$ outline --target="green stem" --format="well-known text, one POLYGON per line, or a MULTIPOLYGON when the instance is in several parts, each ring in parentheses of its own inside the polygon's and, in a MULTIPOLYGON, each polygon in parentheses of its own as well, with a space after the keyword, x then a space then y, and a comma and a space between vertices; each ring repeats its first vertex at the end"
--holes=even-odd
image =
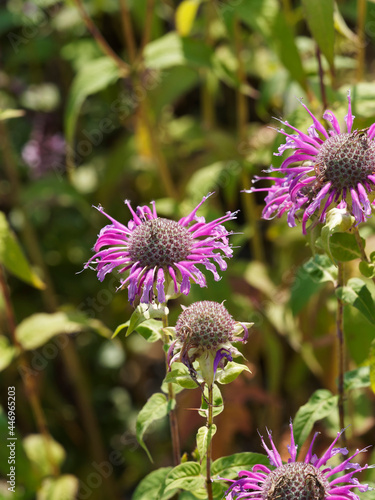
MULTIPOLYGON (((208 500, 213 500, 212 484, 211 475, 212 448, 212 440, 211 438, 207 448, 206 463, 206 485, 208 500)), ((211 437, 211 430, 213 423, 213 383, 208 388, 208 405, 207 420, 208 436, 211 437)))
POLYGON ((357 62, 356 79, 358 82, 363 80, 364 75, 365 61, 365 49, 366 45, 365 40, 365 31, 366 9, 367 9, 366 0, 357 0, 357 27, 358 45, 357 62))
MULTIPOLYGON (((345 398, 344 387, 345 359, 344 331, 343 320, 344 305, 341 299, 337 298, 337 305, 336 328, 337 339, 338 361, 338 402, 339 422, 341 430, 345 428, 345 417, 344 402, 345 398)), ((344 264, 340 261, 338 264, 338 273, 337 288, 344 286, 344 264)), ((346 446, 346 439, 345 432, 342 433, 341 439, 344 446, 346 446)))
MULTIPOLYGON (((175 466, 180 464, 181 460, 181 454, 179 434, 177 417, 175 409, 171 407, 169 414, 170 429, 171 435, 173 455, 173 462, 175 466)), ((175 402, 175 395, 172 383, 168 383, 168 400, 172 407, 173 400, 175 402)), ((163 328, 168 327, 168 317, 166 313, 162 318, 163 324, 163 328)), ((164 335, 164 344, 167 345, 169 340, 164 335)), ((168 370, 168 363, 166 358, 166 370, 168 370)))

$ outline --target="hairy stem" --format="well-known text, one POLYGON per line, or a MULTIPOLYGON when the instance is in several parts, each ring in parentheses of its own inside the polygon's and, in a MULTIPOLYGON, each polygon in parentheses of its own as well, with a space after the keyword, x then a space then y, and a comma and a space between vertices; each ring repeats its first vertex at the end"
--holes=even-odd
MULTIPOLYGON (((210 439, 207 449, 206 462, 206 486, 207 490, 208 500, 213 500, 212 484, 211 475, 212 448, 212 439, 210 439)), ((208 388, 208 403, 207 420, 208 436, 211 437, 210 433, 213 423, 213 383, 208 388)))
MULTIPOLYGON (((344 332, 343 321, 344 306, 341 299, 337 298, 337 308, 336 327, 337 339, 338 361, 338 407, 340 428, 345 429, 345 416, 344 403, 345 399, 344 386, 345 360, 344 332)), ((340 261, 338 264, 338 273, 337 288, 344 286, 344 264, 340 261)), ((346 437, 344 431, 341 437, 343 445, 346 446, 346 437)))
MULTIPOLYGON (((175 409, 171 407, 169 414, 169 418, 171 435, 173 454, 173 462, 175 466, 180 464, 181 459, 181 455, 179 434, 177 417, 175 409)), ((168 400, 171 404, 175 399, 175 395, 172 383, 168 383, 168 400)), ((163 328, 166 328, 168 325, 168 318, 167 314, 164 314, 162 319, 163 321, 163 328)), ((166 370, 168 370, 168 362, 166 358, 166 370)), ((164 338, 164 343, 167 344, 168 342, 167 338, 164 338)))

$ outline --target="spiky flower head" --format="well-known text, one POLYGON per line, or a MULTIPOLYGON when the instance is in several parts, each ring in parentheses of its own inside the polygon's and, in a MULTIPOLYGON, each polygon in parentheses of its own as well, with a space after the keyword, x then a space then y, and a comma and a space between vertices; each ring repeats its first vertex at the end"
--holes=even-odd
POLYGON ((261 500, 361 500, 352 490, 356 488, 361 492, 369 490, 368 484, 360 484, 355 474, 369 467, 352 461, 358 454, 366 450, 358 450, 352 455, 335 466, 330 466, 326 463, 337 454, 348 455, 348 449, 335 447, 338 440, 343 431, 339 432, 334 440, 320 459, 312 451, 315 440, 319 433, 315 433, 304 460, 297 462, 297 448, 294 439, 292 422, 290 423, 291 443, 288 447, 290 457, 287 463, 282 462, 281 457, 274 444, 271 432, 267 431, 271 445, 271 449, 267 447, 262 436, 261 438, 262 444, 268 456, 272 469, 260 464, 253 466, 252 471, 241 471, 238 479, 233 481, 226 493, 226 500, 244 499, 261 500))
POLYGON ((158 217, 155 206, 155 202, 151 202, 152 208, 140 205, 134 212, 129 201, 125 201, 133 217, 126 226, 106 214, 101 206, 97 208, 112 222, 101 230, 94 248, 95 255, 84 265, 97 271, 98 280, 102 281, 106 275, 116 269, 121 273, 129 273, 121 282, 120 288, 127 287, 130 304, 139 298, 141 303, 151 303, 157 297, 158 303, 165 303, 170 295, 182 293, 188 295, 192 281, 203 287, 207 285, 205 276, 197 266, 201 265, 212 272, 216 281, 220 279, 216 264, 223 272, 227 267, 225 259, 232 257, 233 252, 228 240, 230 233, 222 224, 236 218, 236 213, 228 212, 224 216, 207 223, 205 218, 197 215, 197 211, 210 195, 209 193, 188 216, 176 221, 158 217))
POLYGON ((253 188, 245 192, 263 191, 267 193, 265 200, 266 204, 262 214, 264 219, 280 218, 286 211, 289 227, 295 227, 297 217, 302 216, 303 233, 306 234, 306 222, 316 214, 320 222, 324 222, 328 209, 340 205, 340 208, 346 208, 349 214, 353 215, 357 224, 366 221, 371 215, 375 200, 371 202, 375 193, 375 124, 364 130, 352 130, 354 116, 352 115, 350 93, 348 93, 348 112, 345 118, 346 130, 342 131, 334 113, 328 110, 322 116, 328 122, 329 127, 324 127, 305 105, 301 103, 313 120, 313 124, 308 128, 307 134, 290 125, 286 120, 280 122, 296 133, 287 132, 282 128, 278 131, 286 137, 286 143, 279 147, 279 152, 274 154, 280 157, 288 148, 295 151, 283 161, 280 168, 271 168, 268 172, 274 172, 282 175, 273 177, 255 177, 254 182, 265 179, 272 180, 275 184, 266 188, 253 188))
POLYGON ((210 386, 214 380, 217 369, 223 368, 227 360, 232 361, 233 356, 242 355, 231 343, 235 341, 246 342, 248 337, 248 328, 253 324, 247 323, 240 323, 234 320, 222 303, 211 301, 200 301, 192 304, 188 307, 184 307, 178 318, 175 328, 168 329, 176 338, 169 350, 169 365, 176 361, 184 363, 189 369, 192 376, 196 379, 196 371, 193 365, 194 360, 198 360, 203 378, 210 386), (243 338, 237 337, 243 333, 243 338))

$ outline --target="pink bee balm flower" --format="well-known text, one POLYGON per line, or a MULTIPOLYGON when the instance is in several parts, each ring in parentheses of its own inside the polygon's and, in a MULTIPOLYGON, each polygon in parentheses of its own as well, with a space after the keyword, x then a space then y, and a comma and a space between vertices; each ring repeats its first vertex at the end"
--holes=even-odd
POLYGON ((293 149, 294 153, 284 160, 280 168, 271 168, 268 172, 277 172, 282 176, 268 177, 256 177, 254 181, 269 179, 275 183, 269 188, 253 188, 245 192, 266 191, 267 195, 265 199, 266 205, 261 216, 265 219, 280 217, 286 212, 289 226, 294 228, 297 216, 302 215, 303 234, 306 234, 306 222, 316 214, 320 222, 324 222, 328 208, 340 204, 340 208, 347 208, 358 224, 367 220, 371 215, 375 201, 369 202, 375 192, 375 124, 364 130, 352 130, 354 116, 351 110, 351 98, 348 92, 348 112, 345 118, 346 131, 342 131, 335 115, 327 109, 322 117, 331 125, 328 129, 321 124, 305 105, 301 103, 313 120, 313 124, 309 127, 307 134, 290 125, 286 120, 280 122, 296 133, 286 132, 283 128, 278 131, 286 137, 286 143, 279 147, 279 153, 273 153, 279 157, 286 149, 293 149))
POLYGON ((269 458, 272 469, 260 464, 253 466, 252 471, 239 471, 239 479, 233 481, 225 496, 226 500, 232 500, 245 498, 255 500, 360 500, 359 496, 352 491, 356 487, 361 493, 370 489, 367 484, 362 484, 353 476, 368 467, 368 465, 363 466, 351 460, 364 450, 357 450, 354 454, 337 465, 332 467, 326 463, 337 454, 348 455, 347 448, 333 448, 342 433, 341 431, 320 459, 312 451, 315 440, 319 433, 315 433, 304 460, 297 461, 297 447, 294 441, 292 422, 290 423, 291 443, 288 449, 290 456, 288 462, 284 464, 273 442, 271 432, 267 432, 271 445, 271 450, 267 446, 261 436, 262 444, 269 458))
POLYGON ((132 305, 137 297, 141 303, 151 303, 157 295, 158 303, 166 303, 165 287, 171 285, 174 294, 182 293, 188 296, 191 281, 206 287, 206 278, 197 266, 202 265, 213 274, 216 281, 220 279, 216 265, 223 271, 227 268, 225 258, 232 258, 233 250, 227 239, 230 234, 222 223, 236 218, 236 213, 227 212, 224 216, 207 223, 204 217, 197 216, 197 211, 210 195, 209 193, 188 216, 176 221, 158 217, 155 206, 155 202, 151 202, 152 208, 145 206, 138 207, 134 212, 129 201, 125 201, 133 217, 126 226, 106 214, 101 206, 97 208, 112 222, 101 230, 94 248, 95 254, 83 267, 96 269, 98 278, 101 282, 106 275, 116 269, 121 273, 128 272, 128 276, 122 280, 120 288, 127 287, 129 300, 132 305))

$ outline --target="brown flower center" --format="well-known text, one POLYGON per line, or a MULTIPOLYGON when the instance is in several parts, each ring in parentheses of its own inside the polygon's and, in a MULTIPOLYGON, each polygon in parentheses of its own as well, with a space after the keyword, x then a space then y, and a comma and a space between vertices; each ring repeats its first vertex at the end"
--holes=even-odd
POLYGON ((205 349, 216 349, 219 345, 233 340, 233 333, 235 322, 224 306, 219 303, 211 301, 203 301, 199 302, 195 302, 181 313, 176 324, 176 336, 182 342, 188 341, 191 346, 198 347, 205 349))
POLYGON ((330 137, 323 143, 317 156, 315 170, 319 181, 323 183, 329 181, 336 190, 342 190, 343 188, 356 187, 358 183, 363 183, 375 170, 375 145, 374 141, 369 139, 366 132, 362 131, 356 131, 352 133, 344 133, 330 137))
POLYGON ((281 466, 270 473, 263 486, 262 495, 263 500, 324 500, 329 490, 329 484, 327 480, 321 472, 311 464, 307 464, 302 462, 293 462, 281 466))
POLYGON ((138 226, 132 233, 128 241, 128 251, 133 261, 138 262, 144 267, 167 266, 185 260, 188 256, 191 250, 193 238, 187 229, 179 224, 175 221, 163 218, 157 218, 145 222, 138 226))

